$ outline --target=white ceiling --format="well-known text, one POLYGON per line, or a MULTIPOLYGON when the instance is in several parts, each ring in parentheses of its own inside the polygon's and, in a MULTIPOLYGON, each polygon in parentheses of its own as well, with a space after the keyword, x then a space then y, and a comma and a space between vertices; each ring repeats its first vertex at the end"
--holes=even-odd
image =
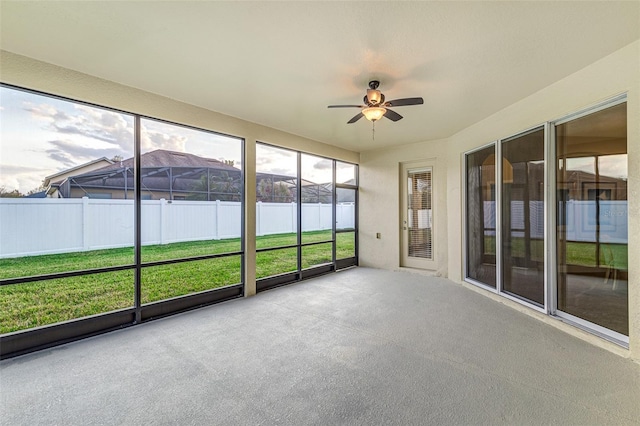
POLYGON ((0 6, 0 47, 5 50, 41 60, 319 141, 358 151, 384 146, 429 140, 448 136, 582 68, 600 58, 640 38, 640 2, 520 2, 159 2, 151 1, 13 2, 1 1, 0 6), (371 141, 371 123, 364 120, 349 125, 345 124, 358 110, 325 108, 330 104, 360 104, 370 79, 378 79, 387 99, 422 96, 426 104, 395 109, 406 118, 395 123, 384 119, 376 125, 376 141, 371 141))

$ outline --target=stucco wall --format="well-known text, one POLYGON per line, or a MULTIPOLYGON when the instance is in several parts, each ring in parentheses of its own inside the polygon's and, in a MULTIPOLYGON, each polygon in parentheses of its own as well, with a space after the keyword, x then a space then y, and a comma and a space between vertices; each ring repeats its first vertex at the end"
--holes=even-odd
POLYGON ((402 163, 410 163, 419 160, 431 160, 434 164, 433 178, 434 192, 434 228, 438 233, 433 247, 437 266, 434 273, 445 277, 447 272, 447 220, 446 215, 448 154, 446 139, 428 142, 408 145, 361 153, 360 184, 360 215, 359 219, 360 265, 394 270, 400 266, 400 169, 402 163), (381 239, 376 239, 376 233, 380 233, 381 239))
POLYGON ((628 351, 594 336, 515 303, 482 290, 477 290, 501 302, 617 353, 640 361, 640 119, 640 40, 629 45, 444 140, 430 141, 388 149, 371 151, 361 153, 360 239, 361 243, 360 261, 362 265, 391 269, 399 268, 399 166, 401 162, 437 157, 440 173, 435 177, 441 194, 446 194, 446 198, 438 197, 435 207, 439 214, 438 226, 446 226, 447 231, 439 234, 435 243, 438 250, 446 250, 446 265, 438 264, 438 271, 455 281, 462 282, 462 226, 463 220, 461 188, 463 184, 462 169, 463 153, 469 150, 586 108, 619 94, 626 93, 628 97, 629 227, 629 295, 630 347, 628 351), (375 232, 382 232, 382 240, 375 240, 375 232), (370 211, 376 211, 375 216, 367 216, 370 211), (378 206, 388 206, 384 211, 378 206))

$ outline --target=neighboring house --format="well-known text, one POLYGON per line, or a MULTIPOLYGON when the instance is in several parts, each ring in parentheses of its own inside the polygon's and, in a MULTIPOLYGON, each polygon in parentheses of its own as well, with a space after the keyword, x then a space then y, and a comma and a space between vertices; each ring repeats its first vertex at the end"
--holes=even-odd
MULTIPOLYGON (((242 174, 241 170, 218 160, 185 153, 163 150, 154 150, 141 155, 141 189, 142 199, 193 200, 209 200, 240 201, 242 186, 242 174)), ((133 157, 103 167, 77 174, 68 174, 66 179, 57 183, 60 195, 64 198, 78 198, 82 197, 112 199, 134 199, 134 167, 133 157)))
MULTIPOLYGON (((242 192, 242 170, 218 160, 185 153, 166 150, 155 150, 141 155, 141 189, 142 199, 153 200, 163 199, 170 200, 240 201, 242 192)), ((134 199, 134 169, 133 158, 115 162, 103 158, 48 177, 45 183, 50 186, 47 196, 61 198, 78 198, 85 197, 103 199, 134 199)), ((272 202, 294 202, 296 198, 296 177, 266 173, 257 173, 257 201, 272 202)), ((331 203, 332 195, 331 184, 318 184, 302 179, 302 201, 309 203, 331 203)))
POLYGON ((565 201, 572 200, 595 200, 596 198, 600 200, 627 200, 627 180, 601 175, 597 176, 593 173, 582 171, 568 171, 563 174, 563 178, 559 185, 563 188, 558 190, 558 198, 565 201))
POLYGON ((41 191, 27 195, 24 196, 24 198, 47 198, 47 192, 48 191, 45 190, 41 191))
POLYGON ((45 177, 43 183, 43 187, 46 188, 46 197, 53 198, 63 198, 59 192, 60 185, 70 177, 76 175, 90 172, 114 164, 112 160, 107 159, 106 156, 98 159, 61 171, 45 177))

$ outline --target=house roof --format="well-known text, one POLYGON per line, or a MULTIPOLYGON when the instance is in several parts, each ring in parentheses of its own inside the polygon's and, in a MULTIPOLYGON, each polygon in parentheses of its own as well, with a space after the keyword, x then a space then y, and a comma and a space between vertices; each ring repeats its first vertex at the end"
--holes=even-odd
POLYGON ((105 157, 103 157, 75 166, 71 168, 60 171, 45 177, 45 183, 53 181, 60 176, 72 174, 74 171, 83 169, 99 163, 104 162, 108 164, 114 164, 113 160, 110 160, 105 157))
POLYGON ((640 38, 640 1, 545 2, 525 1, 315 2, 145 2, 7 2, 2 2, 0 46, 3 50, 52 64, 293 134, 360 152, 377 148, 444 138, 458 132, 626 46, 640 38), (347 125, 347 121, 359 111, 354 108, 327 109, 328 104, 360 104, 369 80, 380 80, 380 89, 388 99, 422 96, 426 104, 396 109, 405 119, 395 123, 385 119, 376 124, 374 141, 371 123, 363 120, 347 125))
MULTIPOLYGON (((154 150, 141 155, 142 185, 146 191, 165 191, 169 188, 178 191, 190 191, 194 186, 194 182, 209 174, 213 170, 215 176, 223 172, 235 181, 239 180, 241 176, 241 170, 218 160, 185 153, 166 150, 154 150), (171 183, 168 182, 171 176, 171 183)), ((76 175, 70 175, 65 179, 51 184, 56 189, 69 184, 74 187, 82 188, 86 191, 91 188, 122 190, 126 188, 130 189, 134 188, 134 162, 132 157, 100 168, 76 175)), ((69 197, 68 192, 64 196, 69 197)))
MULTIPOLYGON (((147 152, 141 155, 141 167, 145 168, 164 167, 172 167, 176 168, 183 167, 198 167, 213 168, 221 170, 236 171, 238 173, 239 169, 223 162, 215 159, 203 157, 192 154, 159 149, 147 152)), ((86 175, 124 168, 128 168, 133 169, 134 165, 133 158, 129 158, 87 173, 75 177, 86 175)))

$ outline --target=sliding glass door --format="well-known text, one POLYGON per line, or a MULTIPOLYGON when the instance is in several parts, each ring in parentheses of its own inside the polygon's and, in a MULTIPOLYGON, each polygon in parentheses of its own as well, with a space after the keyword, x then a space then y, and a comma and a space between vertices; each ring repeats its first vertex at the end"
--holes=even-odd
POLYGON ((256 278, 260 279, 288 274, 294 277, 299 268, 298 261, 298 239, 297 235, 298 209, 297 199, 298 195, 298 154, 294 151, 275 147, 263 144, 256 144, 256 195, 257 199, 256 210, 256 278))
POLYGON ((471 151, 465 154, 465 280, 488 287, 491 291, 590 331, 624 346, 629 342, 628 291, 628 218, 627 121, 626 98, 621 96, 598 106, 471 151))
POLYGON ((300 170, 301 176, 301 234, 302 252, 301 265, 303 269, 332 263, 333 259, 334 211, 333 204, 334 200, 333 191, 334 186, 333 177, 333 160, 301 153, 301 166, 300 170))
POLYGON ((555 125, 556 137, 557 167, 556 175, 557 205, 557 248, 558 260, 557 283, 557 310, 625 336, 628 335, 628 261, 627 245, 628 241, 627 224, 627 148, 626 103, 622 103, 555 125))

